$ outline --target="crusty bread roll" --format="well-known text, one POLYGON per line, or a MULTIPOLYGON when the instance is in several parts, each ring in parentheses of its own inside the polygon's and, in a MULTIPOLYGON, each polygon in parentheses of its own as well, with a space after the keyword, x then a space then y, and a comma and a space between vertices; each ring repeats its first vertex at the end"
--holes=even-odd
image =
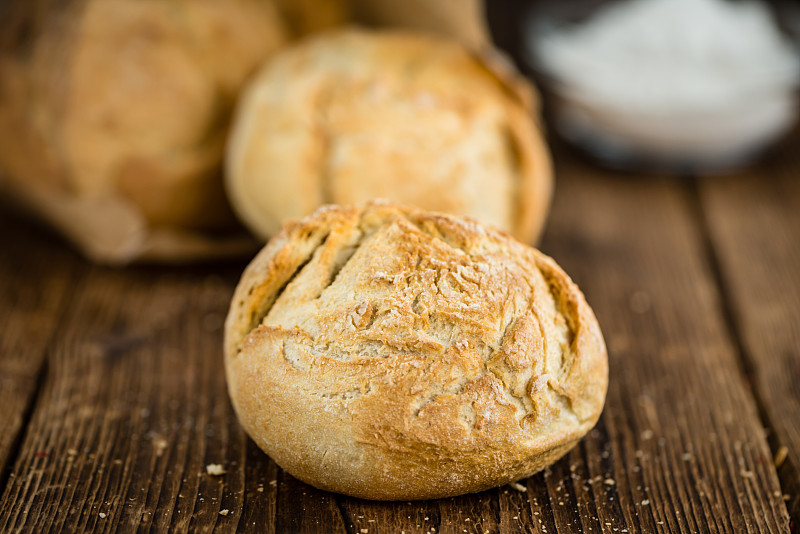
MULTIPOLYGON (((235 228, 236 221, 225 198, 222 179, 222 161, 232 108, 242 85, 268 55, 287 41, 287 29, 272 3, 266 0, 65 0, 12 0, 0 6, 0 18, 5 22, 0 30, 0 168, 9 189, 30 202, 93 258, 105 261, 124 261, 147 251, 143 236, 171 231, 169 243, 235 228)), ((162 245, 160 256, 188 252, 177 244, 173 249, 162 245)), ((155 234, 155 246, 167 241, 155 234)))
POLYGON ((259 446, 292 475, 316 487, 368 499, 395 500, 436 498, 478 491, 529 476, 560 458, 594 425, 602 409, 607 385, 607 356, 599 325, 580 291, 552 259, 504 234, 467 219, 384 203, 373 203, 360 207, 326 207, 300 222, 288 222, 246 269, 234 295, 225 327, 225 365, 230 395, 242 425, 259 446))
POLYGON ((352 204, 382 197, 424 208, 470 216, 510 232, 523 241, 532 242, 541 231, 550 201, 552 181, 549 156, 525 96, 518 93, 519 85, 502 80, 477 57, 458 44, 438 37, 394 31, 376 32, 349 29, 319 36, 285 49, 272 57, 247 87, 235 115, 227 156, 226 186, 231 202, 243 221, 263 239, 275 233, 285 219, 307 216, 323 203, 352 204))

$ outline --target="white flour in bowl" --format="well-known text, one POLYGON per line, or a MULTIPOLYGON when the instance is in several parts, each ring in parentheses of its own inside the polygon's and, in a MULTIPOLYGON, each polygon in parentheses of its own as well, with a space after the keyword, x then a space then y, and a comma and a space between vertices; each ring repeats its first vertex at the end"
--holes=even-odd
POLYGON ((779 32, 766 5, 756 1, 699 0, 627 0, 607 6, 583 24, 557 27, 533 16, 526 33, 528 50, 535 65, 554 80, 564 103, 558 117, 561 132, 612 157, 626 158, 631 153, 649 158, 696 166, 723 166, 740 161, 785 131, 794 119, 800 66, 794 45, 779 32))

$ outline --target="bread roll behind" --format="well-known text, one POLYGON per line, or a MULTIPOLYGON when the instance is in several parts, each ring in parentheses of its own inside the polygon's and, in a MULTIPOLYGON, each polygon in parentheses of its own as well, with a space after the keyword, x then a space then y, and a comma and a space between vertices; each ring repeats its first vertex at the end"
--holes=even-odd
POLYGON ((508 231, 526 243, 535 240, 543 227, 551 195, 552 179, 548 152, 532 116, 534 112, 514 85, 498 78, 480 59, 453 41, 426 35, 395 31, 345 30, 318 36, 286 49, 270 59, 247 88, 235 115, 227 157, 226 187, 237 215, 258 235, 265 239, 277 231, 284 219, 304 217, 324 203, 349 204, 382 198, 475 218, 508 231))

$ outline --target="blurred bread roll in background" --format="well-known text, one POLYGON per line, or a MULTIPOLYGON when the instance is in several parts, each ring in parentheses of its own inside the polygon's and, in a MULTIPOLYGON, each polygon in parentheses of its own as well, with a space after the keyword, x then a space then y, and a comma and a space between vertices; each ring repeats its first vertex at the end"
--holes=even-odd
POLYGON ((283 221, 308 215, 323 203, 352 204, 383 197, 433 210, 469 216, 508 231, 526 243, 537 239, 547 214, 552 186, 550 159, 541 134, 532 117, 533 110, 517 85, 501 78, 480 59, 455 42, 439 37, 388 30, 381 32, 348 29, 320 35, 286 48, 271 58, 246 88, 235 115, 226 160, 226 188, 237 215, 262 239, 275 233, 283 221))
MULTIPOLYGON (((222 163, 231 112, 243 84, 264 59, 287 42, 293 30, 287 28, 286 15, 268 0, 135 0, 35 1, 10 0, 0 5, 0 163, 3 185, 78 244, 89 256, 102 261, 123 262, 135 258, 182 259, 188 256, 224 253, 233 243, 226 237, 211 242, 203 239, 238 227, 223 192, 222 163)), ((322 19, 308 13, 310 5, 294 6, 295 17, 316 28, 337 22, 335 13, 322 19)))

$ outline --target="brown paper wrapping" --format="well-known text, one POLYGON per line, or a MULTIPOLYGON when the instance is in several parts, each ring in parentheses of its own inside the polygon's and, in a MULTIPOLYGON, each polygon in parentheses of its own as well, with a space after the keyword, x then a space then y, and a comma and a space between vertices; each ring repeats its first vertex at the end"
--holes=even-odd
MULTIPOLYGON (((195 228, 152 224, 134 203, 114 189, 86 192, 65 186, 61 162, 51 140, 47 138, 48 125, 38 124, 40 135, 26 135, 26 121, 58 120, 59 110, 48 110, 50 119, 39 117, 24 107, 30 89, 21 80, 19 61, 10 66, 0 58, 0 74, 6 82, 0 84, 0 125, 9 137, 5 151, 0 147, 1 164, 7 176, 0 176, 0 194, 19 203, 50 224, 91 259, 102 263, 123 264, 135 261, 151 261, 175 263, 239 255, 255 250, 257 242, 240 228, 212 232, 195 228), (10 110, 1 104, 13 97, 16 107, 10 110)), ((481 55, 487 65, 533 106, 533 93, 530 86, 498 52, 492 49, 481 0, 438 0, 434 2, 423 0, 350 0, 345 8, 358 23, 382 27, 398 27, 435 33, 457 39, 481 55)), ((67 8, 60 7, 44 31, 62 33, 69 30, 69 17, 80 16, 83 1, 66 2, 67 8)), ((35 0, 28 4, 23 0, 6 4, 4 9, 13 11, 2 15, 14 17, 13 9, 35 11, 33 18, 42 16, 46 1, 35 0)), ((0 50, 12 48, 17 56, 27 53, 31 43, 10 42, 6 31, 0 38, 0 50)), ((56 72, 50 74, 55 86, 60 81, 56 72)), ((66 51, 56 49, 49 53, 62 54, 66 51)))

